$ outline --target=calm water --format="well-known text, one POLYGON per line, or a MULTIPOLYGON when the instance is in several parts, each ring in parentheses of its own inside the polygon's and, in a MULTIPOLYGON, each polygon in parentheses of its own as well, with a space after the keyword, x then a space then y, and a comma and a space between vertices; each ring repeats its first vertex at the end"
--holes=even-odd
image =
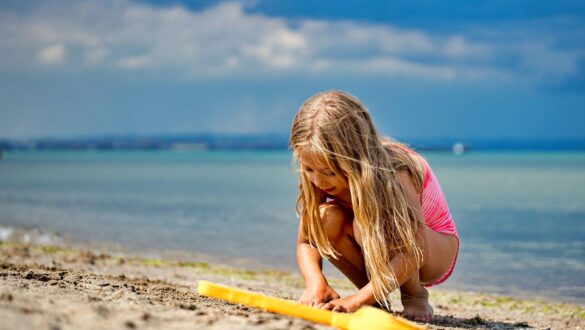
MULTIPOLYGON (((6 153, 0 163, 0 225, 46 229, 82 240, 111 242, 135 249, 185 250, 205 253, 223 261, 249 259, 271 268, 294 269, 297 222, 294 212, 297 184, 289 153, 284 152, 48 152, 6 153)), ((472 153, 459 157, 448 154, 428 153, 425 155, 441 181, 462 238, 460 260, 453 276, 443 287, 526 296, 539 296, 585 303, 585 153, 472 153)))

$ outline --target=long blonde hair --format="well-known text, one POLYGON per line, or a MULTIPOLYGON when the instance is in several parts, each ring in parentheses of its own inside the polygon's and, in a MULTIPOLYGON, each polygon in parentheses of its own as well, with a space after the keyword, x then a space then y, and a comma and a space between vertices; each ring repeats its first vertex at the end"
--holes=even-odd
MULTIPOLYGON (((407 253, 414 256, 418 265, 422 259, 422 252, 416 241, 417 228, 424 220, 417 216, 409 202, 405 190, 399 180, 398 171, 405 168, 410 170, 422 200, 422 184, 424 180, 424 170, 412 157, 406 146, 388 138, 379 136, 376 128, 366 107, 356 98, 344 92, 338 91, 328 91, 311 96, 301 107, 293 121, 290 146, 298 160, 300 150, 308 150, 323 156, 328 167, 335 173, 347 178, 355 218, 362 237, 362 247, 368 276, 372 284, 375 297, 378 302, 389 308, 389 293, 400 286, 390 265, 391 258, 398 253, 407 253)), ((311 182, 304 171, 300 171, 299 194, 296 205, 297 214, 301 216, 301 230, 310 243, 317 248, 321 256, 328 258, 338 258, 338 254, 328 240, 320 219, 319 206, 326 201, 326 197, 311 182)))

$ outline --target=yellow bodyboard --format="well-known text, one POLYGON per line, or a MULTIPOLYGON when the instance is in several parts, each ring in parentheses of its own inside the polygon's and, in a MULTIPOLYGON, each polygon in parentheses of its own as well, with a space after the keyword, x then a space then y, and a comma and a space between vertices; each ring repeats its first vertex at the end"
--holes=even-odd
POLYGON ((426 327, 417 324, 400 317, 395 316, 380 309, 372 307, 363 307, 353 314, 345 313, 340 313, 316 308, 293 301, 268 296, 221 285, 206 281, 199 281, 198 289, 198 293, 205 296, 212 297, 259 308, 276 313, 297 317, 345 330, 359 330, 363 329, 372 330, 399 330, 426 329, 426 327))

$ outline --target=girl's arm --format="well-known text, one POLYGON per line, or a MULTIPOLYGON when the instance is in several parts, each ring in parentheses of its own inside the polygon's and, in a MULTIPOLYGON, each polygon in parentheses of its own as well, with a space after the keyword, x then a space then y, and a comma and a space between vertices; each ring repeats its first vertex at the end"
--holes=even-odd
POLYGON ((307 285, 311 285, 325 282, 325 278, 322 272, 322 258, 315 247, 312 246, 303 236, 301 228, 299 229, 297 244, 297 260, 300 271, 307 285))
MULTIPOLYGON (((362 306, 367 305, 372 305, 376 303, 371 282, 369 282, 356 293, 345 298, 333 300, 328 303, 323 305, 322 308, 342 312, 354 312, 362 306)), ((399 253, 391 259, 390 264, 398 282, 401 285, 411 278, 414 273, 419 268, 416 263, 416 259, 413 256, 406 253, 399 253)), ((399 287, 389 289, 393 291, 399 287)))
POLYGON ((322 272, 322 258, 316 248, 311 245, 302 233, 302 230, 299 225, 297 244, 297 260, 300 271, 305 281, 307 287, 300 299, 299 299, 301 303, 313 306, 319 306, 333 299, 338 299, 339 295, 329 286, 325 277, 322 272))

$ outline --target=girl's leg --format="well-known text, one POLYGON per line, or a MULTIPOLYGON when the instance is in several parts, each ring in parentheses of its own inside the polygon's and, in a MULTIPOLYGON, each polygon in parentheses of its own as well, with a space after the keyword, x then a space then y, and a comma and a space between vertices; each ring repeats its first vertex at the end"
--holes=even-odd
POLYGON ((433 309, 429 302, 429 294, 425 287, 420 283, 420 272, 415 272, 411 278, 400 286, 401 298, 403 309, 402 316, 406 318, 418 321, 427 322, 433 321, 434 317, 433 309))
POLYGON ((321 219, 329 240, 335 249, 339 254, 337 259, 331 258, 328 260, 345 275, 354 283, 359 290, 369 282, 366 274, 365 265, 361 249, 355 238, 353 231, 353 213, 350 211, 334 203, 328 203, 321 205, 321 219))
POLYGON ((422 284, 428 284, 433 283, 442 278, 449 270, 455 260, 458 248, 458 241, 454 236, 435 232, 424 225, 424 229, 419 231, 418 238, 423 251, 423 266, 408 280, 400 286, 401 298, 404 307, 403 316, 415 320, 429 322, 433 320, 433 310, 428 300, 429 294, 422 284))
MULTIPOLYGON (((433 311, 428 301, 428 292, 421 284, 432 283, 440 279, 449 269, 455 260, 458 248, 458 241, 454 236, 437 233, 425 226, 419 231, 418 238, 423 251, 423 266, 414 274, 412 278, 403 283, 400 289, 404 308, 403 315, 408 318, 424 321, 433 321, 433 311)), ((338 258, 329 260, 360 289, 369 282, 366 271, 361 246, 361 236, 359 230, 353 220, 353 212, 333 203, 329 203, 321 205, 321 219, 325 230, 332 245, 339 254, 338 258)))

